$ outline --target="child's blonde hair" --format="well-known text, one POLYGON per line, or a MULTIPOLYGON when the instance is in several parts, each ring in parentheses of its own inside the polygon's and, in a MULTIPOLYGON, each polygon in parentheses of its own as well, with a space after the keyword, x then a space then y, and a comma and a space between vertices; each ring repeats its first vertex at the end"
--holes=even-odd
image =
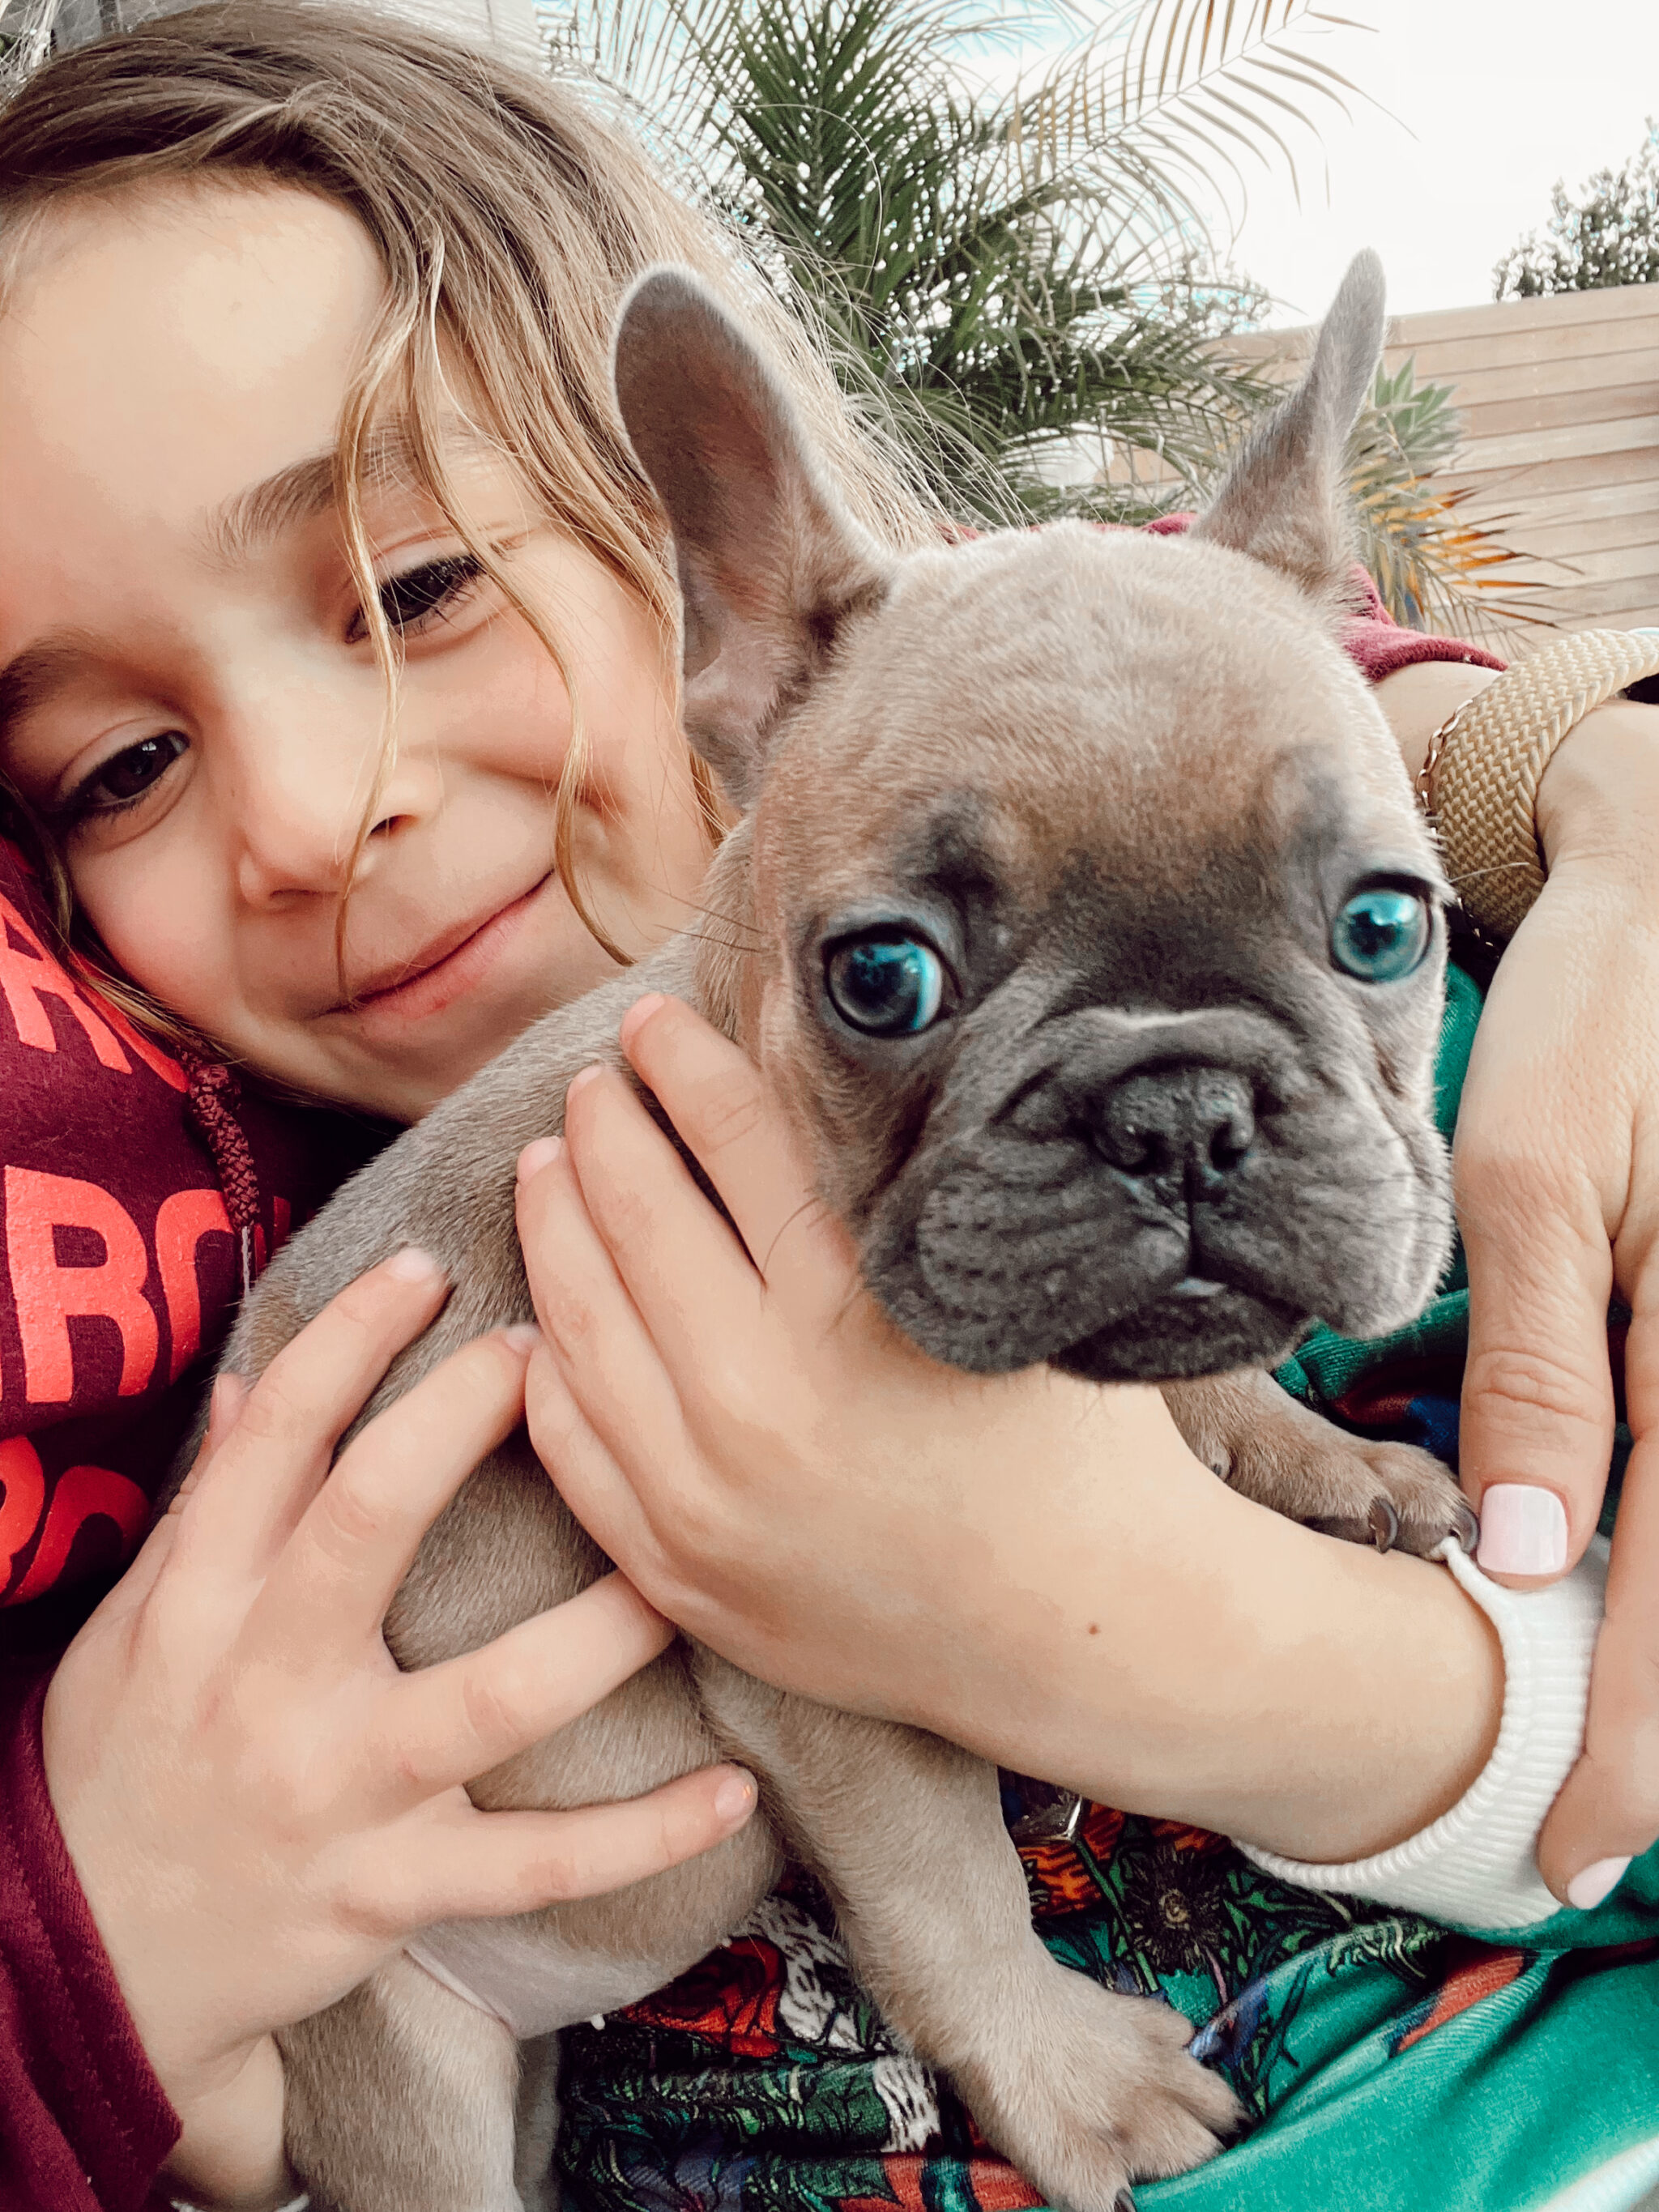
MULTIPOLYGON (((618 299, 641 270, 660 260, 689 264, 739 307, 763 336, 848 505, 878 538, 903 545, 937 530, 939 519, 893 458, 851 422, 823 354, 715 222, 680 198, 580 80, 560 80, 397 17, 328 0, 220 0, 61 54, 34 71, 0 113, 0 238, 12 263, 38 216, 66 195, 97 195, 145 182, 268 181, 315 192, 350 210, 368 231, 386 270, 387 299, 343 410, 336 488, 355 580, 394 698, 397 650, 381 611, 362 512, 378 424, 398 422, 415 475, 517 611, 532 623, 569 684, 570 668, 548 610, 528 605, 460 513, 443 461, 442 425, 464 387, 467 417, 516 468, 535 508, 603 562, 673 634, 678 606, 664 520, 624 438, 611 395, 609 345, 618 299)), ((588 927, 606 941, 574 878, 570 850, 583 769, 580 699, 571 686, 576 731, 555 798, 560 871, 588 927)), ((66 935, 75 927, 63 866, 46 850, 66 935)), ((707 824, 715 834, 719 801, 700 763, 695 763, 707 824)), ((390 722, 380 781, 362 819, 365 836, 391 761, 390 722)))

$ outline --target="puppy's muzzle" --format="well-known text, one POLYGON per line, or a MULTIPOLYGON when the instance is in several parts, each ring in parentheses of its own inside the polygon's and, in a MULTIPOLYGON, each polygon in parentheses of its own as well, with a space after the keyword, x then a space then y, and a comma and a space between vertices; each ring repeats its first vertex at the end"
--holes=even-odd
POLYGON ((981 1372, 1046 1360, 1093 1379, 1169 1378, 1276 1360, 1316 1313, 1339 1325, 1398 1308, 1436 1194, 1369 1097, 1331 1079, 1291 1027, 1253 1009, 1212 1007, 1164 1014, 1092 1006, 1033 1026, 1018 1061, 965 1052, 955 1072, 949 1139, 919 1151, 865 1244, 866 1279, 901 1328, 933 1357, 981 1372))

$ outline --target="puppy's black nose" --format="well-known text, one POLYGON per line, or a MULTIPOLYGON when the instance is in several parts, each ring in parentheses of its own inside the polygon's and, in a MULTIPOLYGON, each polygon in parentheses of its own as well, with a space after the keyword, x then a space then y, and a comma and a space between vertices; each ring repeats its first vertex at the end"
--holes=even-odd
POLYGON ((1189 1198, 1212 1195, 1248 1154, 1255 1140, 1256 1127, 1252 1086, 1242 1077, 1221 1068, 1190 1064, 1135 1072, 1114 1085, 1101 1102, 1094 1119, 1094 1140, 1106 1160, 1129 1176, 1147 1182, 1169 1181, 1185 1188, 1189 1198))

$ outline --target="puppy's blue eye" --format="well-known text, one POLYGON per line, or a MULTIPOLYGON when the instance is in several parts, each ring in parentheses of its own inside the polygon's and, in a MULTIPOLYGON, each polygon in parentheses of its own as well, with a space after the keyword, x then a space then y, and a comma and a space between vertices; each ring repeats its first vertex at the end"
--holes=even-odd
POLYGON ((1432 934, 1429 909, 1422 896, 1400 889, 1376 887, 1358 892, 1347 901, 1336 917, 1331 933, 1331 952, 1334 963, 1346 974, 1370 983, 1384 983, 1401 979, 1419 968, 1427 953, 1432 934))
POLYGON ((886 1037, 915 1035, 928 1028, 939 1016, 944 1000, 945 970, 939 955, 927 944, 906 936, 874 936, 844 943, 831 952, 826 964, 826 990, 837 1012, 853 1028, 870 1035, 886 1037))

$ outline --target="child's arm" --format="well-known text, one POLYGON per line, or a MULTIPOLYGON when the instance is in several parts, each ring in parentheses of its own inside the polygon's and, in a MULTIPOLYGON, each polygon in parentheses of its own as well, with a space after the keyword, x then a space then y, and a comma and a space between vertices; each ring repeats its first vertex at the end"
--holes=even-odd
POLYGON ((446 1289, 434 1267, 405 1254, 352 1285, 282 1353, 250 1395, 221 1381, 213 1431, 186 1491, 57 1668, 44 1712, 44 1768, 67 1849, 143 2048, 183 2126, 167 2171, 198 2201, 253 2207, 283 2201, 282 2081, 271 2032, 333 2002, 432 1920, 514 1912, 634 1881, 721 1840, 749 1815, 754 1785, 729 1767, 694 1773, 635 1802, 562 1813, 478 1813, 465 1783, 564 1724, 658 1654, 672 1632, 616 1576, 471 1655, 404 1675, 386 1651, 380 1622, 425 1530, 477 1463, 521 1418, 526 1332, 501 1332, 469 1345, 355 1437, 330 1472, 331 1450, 396 1354, 434 1318, 446 1289))
POLYGON ((1194 1820, 1303 1863, 1358 1861, 1413 1837, 1464 1801, 1491 1759, 1504 1708, 1504 1673, 1494 1626, 1453 1577, 1419 1561, 1330 1543, 1238 1498, 1191 1457, 1155 1391, 1097 1391, 1042 1371, 994 1379, 951 1375, 919 1358, 860 1295, 847 1237, 814 1206, 750 1063, 684 1006, 636 1007, 625 1033, 631 1058, 719 1188, 750 1249, 767 1255, 763 1279, 623 1083, 605 1075, 572 1092, 564 1152, 532 1167, 520 1191, 520 1231, 550 1350, 533 1359, 527 1395, 532 1437, 581 1519, 665 1612, 741 1665, 790 1687, 934 1729, 998 1759, 1133 1810, 1194 1820))

